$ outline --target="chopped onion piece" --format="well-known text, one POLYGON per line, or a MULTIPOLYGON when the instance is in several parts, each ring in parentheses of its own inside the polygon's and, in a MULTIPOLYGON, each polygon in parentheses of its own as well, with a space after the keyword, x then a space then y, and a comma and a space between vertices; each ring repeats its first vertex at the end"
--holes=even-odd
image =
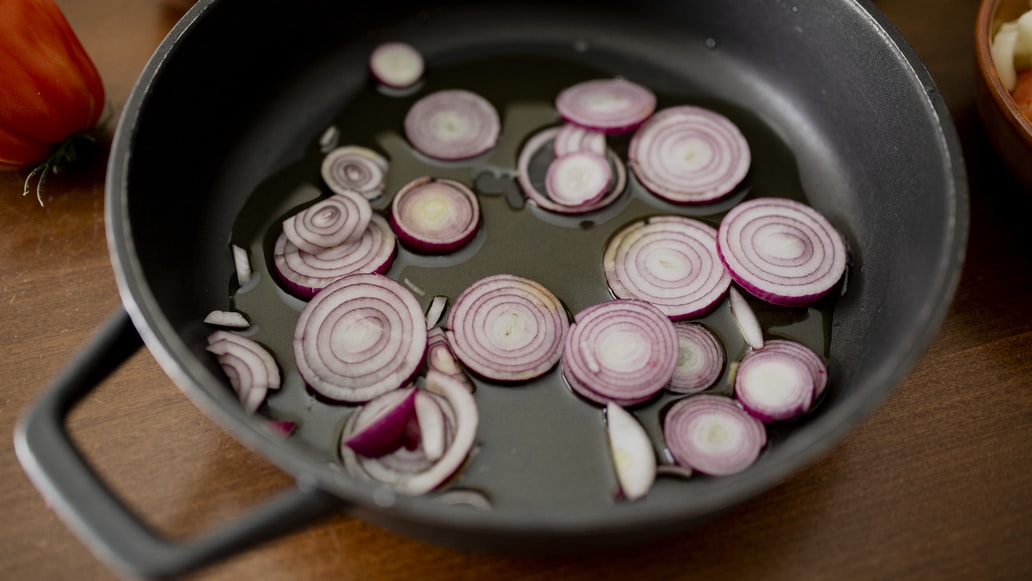
POLYGON ((729 295, 730 311, 743 337, 753 350, 762 348, 764 344, 764 340, 762 328, 754 312, 744 297, 735 288, 729 288, 729 295))
POLYGON ((847 257, 844 242, 839 234, 823 215, 802 203, 782 198, 756 198, 742 203, 731 209, 722 221, 718 232, 717 245, 721 260, 732 278, 747 291, 760 299, 782 306, 805 306, 828 294, 844 275, 847 257))
POLYGON ((440 327, 433 327, 428 332, 428 343, 426 361, 427 368, 447 375, 466 386, 471 392, 475 389, 472 382, 462 369, 449 343, 444 329, 440 327))
POLYGON ((421 443, 428 460, 435 461, 439 460, 444 452, 446 444, 446 421, 444 413, 436 399, 424 392, 420 392, 415 399, 415 413, 417 418, 421 443))
POLYGON ((773 350, 761 350, 749 353, 740 363, 735 380, 735 396, 747 412, 761 421, 768 422, 790 419, 804 413, 810 407, 815 389, 813 377, 809 369, 799 358, 773 350))
POLYGON ((384 273, 389 269, 396 255, 396 239, 386 219, 374 213, 368 228, 357 241, 313 254, 300 250, 283 235, 276 242, 273 255, 275 271, 280 281, 291 294, 306 300, 310 299, 323 288, 345 275, 359 273, 384 273))
POLYGON ((206 350, 213 353, 247 413, 254 413, 264 400, 269 389, 279 389, 281 378, 277 363, 269 351, 253 340, 227 331, 219 330, 208 335, 206 350))
POLYGON ((427 328, 430 329, 434 327, 441 319, 448 302, 447 296, 439 295, 432 298, 426 314, 427 328))
POLYGON ((608 160, 604 156, 590 152, 574 152, 555 158, 549 167, 546 178, 546 190, 551 199, 566 206, 581 206, 591 204, 598 201, 609 191, 612 174, 608 160))
POLYGON ((351 191, 335 194, 316 203, 285 219, 282 224, 284 235, 300 250, 313 254, 336 247, 349 242, 357 241, 367 229, 372 217, 372 209, 368 201, 360 193, 351 191))
POLYGON ((431 254, 440 254, 454 252, 468 243, 474 238, 480 223, 480 208, 476 195, 462 183, 447 179, 434 180, 429 177, 421 177, 410 182, 395 195, 391 206, 390 223, 401 242, 419 252, 431 254))
POLYGON ((384 456, 402 446, 407 425, 415 418, 417 391, 413 386, 403 390, 387 392, 370 401, 367 408, 376 410, 357 419, 350 434, 343 440, 343 444, 363 456, 373 458, 384 456))
POLYGON ((605 133, 594 131, 572 124, 565 124, 558 129, 555 136, 553 147, 554 155, 558 158, 570 153, 581 152, 590 152, 604 157, 607 148, 605 133))
POLYGON ((629 299, 636 298, 652 303, 669 317, 675 320, 698 316, 707 313, 720 303, 731 282, 731 278, 721 264, 716 245, 716 230, 703 222, 691 218, 672 216, 656 216, 635 222, 618 232, 608 243, 603 258, 603 266, 608 284, 616 297, 629 299))
POLYGON ((319 148, 322 153, 328 153, 338 146, 340 135, 340 130, 335 126, 330 124, 318 140, 319 148))
POLYGON ((609 162, 612 175, 611 185, 603 196, 591 203, 572 206, 562 204, 554 200, 546 193, 541 192, 534 184, 537 176, 547 180, 547 170, 555 159, 550 147, 547 151, 553 156, 543 168, 542 176, 532 175, 531 170, 538 166, 534 162, 535 158, 549 147, 561 129, 554 127, 542 131, 531 137, 521 149, 517 163, 517 179, 521 189, 525 196, 543 209, 560 214, 582 214, 602 209, 616 200, 625 189, 627 177, 625 167, 618 157, 610 151, 606 151, 606 158, 609 162))
POLYGON ((609 402, 606 408, 607 435, 611 454, 621 491, 625 498, 633 501, 646 495, 651 488, 656 476, 656 460, 651 441, 643 426, 628 412, 615 403, 609 402))
POLYGON ((474 93, 463 90, 443 90, 423 97, 411 107, 405 119, 404 127, 407 138, 414 148, 427 157, 447 161, 463 160, 475 157, 487 152, 495 146, 501 131, 501 124, 497 111, 486 99, 474 93))
POLYGON ((355 145, 349 145, 336 148, 326 154, 321 165, 321 174, 325 183, 334 193, 357 192, 368 200, 375 199, 383 193, 386 182, 386 175, 389 165, 386 159, 378 153, 368 148, 355 145))
POLYGON ((654 194, 674 203, 695 204, 713 202, 730 194, 746 176, 751 162, 751 155, 748 143, 736 125, 724 116, 711 110, 693 106, 679 106, 662 110, 654 115, 635 133, 629 148, 629 165, 645 187, 654 194))
POLYGON ((512 275, 503 274, 486 277, 469 286, 455 301, 447 319, 448 339, 455 354, 469 370, 486 378, 504 382, 526 381, 538 377, 553 367, 561 356, 563 343, 569 326, 566 312, 561 302, 546 288, 537 282, 512 275))
POLYGON ((237 311, 233 311, 213 310, 207 315, 203 321, 204 323, 228 328, 239 329, 245 329, 250 327, 250 323, 244 315, 237 311))
POLYGON ((726 359, 724 348, 712 332, 700 323, 681 321, 673 324, 678 337, 679 349, 677 365, 670 383, 667 387, 670 392, 689 394, 701 392, 714 384, 722 373, 726 359))
POLYGON ((664 438, 669 451, 678 464, 698 472, 714 476, 724 476, 741 472, 753 464, 766 442, 766 432, 763 424, 748 414, 734 401, 727 397, 708 394, 700 394, 680 400, 670 407, 663 421, 664 438))
POLYGON ((422 55, 411 45, 401 42, 388 42, 378 46, 370 55, 369 64, 370 70, 375 78, 382 84, 392 88, 405 88, 413 85, 420 80, 424 72, 424 61, 422 55))
POLYGON ((693 470, 688 467, 681 466, 674 464, 662 464, 657 467, 656 472, 657 476, 668 476, 686 479, 691 478, 694 474, 693 470))
POLYGON ((636 300, 615 300, 590 306, 579 313, 567 336, 562 358, 563 376, 574 391, 589 401, 603 405, 612 402, 625 406, 640 404, 653 398, 670 382, 677 364, 678 354, 678 340, 673 323, 651 304, 636 300))
POLYGON ((394 280, 378 274, 351 274, 329 285, 306 305, 299 316, 294 337, 294 356, 301 376, 313 391, 330 400, 348 402, 366 402, 384 393, 399 388, 411 379, 423 361, 427 340, 425 320, 419 304, 411 292, 394 280))
POLYGON ((560 92, 556 100, 556 109, 567 122, 592 130, 608 133, 620 133, 632 130, 639 126, 654 112, 656 105, 655 95, 648 89, 635 83, 621 79, 601 79, 579 83, 560 92))
POLYGON ((242 287, 251 281, 252 271, 247 251, 243 248, 234 244, 232 247, 232 251, 237 281, 239 286, 242 287))

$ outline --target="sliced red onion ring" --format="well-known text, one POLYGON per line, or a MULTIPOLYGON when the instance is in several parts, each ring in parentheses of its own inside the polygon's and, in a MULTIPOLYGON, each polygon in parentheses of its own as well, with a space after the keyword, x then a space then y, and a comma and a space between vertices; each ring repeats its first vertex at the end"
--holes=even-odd
POLYGON ((721 223, 717 242, 721 260, 733 279, 747 291, 761 299, 780 306, 805 306, 828 294, 845 273, 847 257, 843 239, 826 218, 809 206, 792 200, 777 198, 757 198, 737 205, 729 211, 721 223))
POLYGON ((567 206, 582 206, 595 203, 610 190, 612 174, 608 160, 604 156, 590 152, 573 152, 555 158, 550 165, 546 177, 546 189, 550 198, 560 204, 567 206))
POLYGON ((809 369, 800 358, 775 350, 760 350, 749 353, 740 363, 735 377, 735 395, 742 406, 749 414, 763 422, 768 422, 791 419, 807 411, 810 407, 815 389, 813 377, 809 369))
POLYGON ((764 340, 762 328, 754 312, 745 298, 736 290, 733 287, 729 289, 729 295, 730 311, 743 337, 753 350, 762 348, 764 344, 764 340))
POLYGON ((234 329, 245 329, 250 327, 250 323, 246 317, 241 313, 237 311, 233 311, 213 310, 207 315, 203 321, 204 323, 234 329))
POLYGON ((497 381, 508 382, 526 381, 538 377, 553 367, 560 358, 564 339, 569 328, 567 314, 562 304, 549 290, 537 282, 512 275, 502 274, 487 277, 476 282, 463 291, 455 301, 447 321, 448 339, 455 354, 466 367, 478 375, 497 381))
POLYGON ((386 219, 374 214, 365 233, 356 241, 314 254, 301 251, 282 234, 275 244, 273 256, 275 269, 279 279, 290 293, 305 300, 310 299, 324 287, 345 275, 359 273, 384 273, 389 269, 396 255, 396 239, 386 219))
POLYGON ((631 168, 645 187, 654 194, 674 203, 698 204, 711 202, 728 196, 745 177, 751 163, 751 155, 748 143, 736 125, 724 116, 711 110, 693 106, 679 106, 662 110, 654 115, 638 129, 631 141, 628 155, 631 168))
POLYGON ((762 423, 748 414, 734 401, 727 397, 708 394, 701 394, 679 400, 668 410, 663 423, 664 438, 669 451, 679 465, 713 476, 723 476, 738 473, 751 466, 766 443, 766 432, 762 423))
POLYGON ((816 402, 826 389, 828 382, 828 373, 826 365, 819 355, 807 346, 795 341, 783 339, 772 339, 765 342, 763 351, 776 351, 799 358, 808 369, 813 379, 814 387, 813 401, 816 402))
POLYGON ((714 334, 700 323, 682 321, 673 324, 678 337, 679 349, 677 365, 670 383, 667 387, 670 392, 689 394, 701 392, 714 384, 722 373, 726 359, 725 350, 714 334))
MULTIPOLYGON (((611 188, 601 198, 592 203, 575 206, 568 206, 552 200, 549 195, 540 191, 534 184, 534 176, 531 175, 532 163, 537 155, 552 143, 561 128, 552 127, 537 133, 526 142, 520 152, 517 165, 517 180, 525 196, 543 209, 560 214, 582 214, 602 209, 616 200, 624 191, 626 184, 626 170, 622 162, 609 150, 606 155, 613 175, 611 188)), ((553 157, 544 168, 548 167, 554 159, 553 157)))
POLYGON ((553 149, 555 157, 561 157, 569 153, 582 152, 591 152, 604 157, 607 148, 605 134, 598 131, 593 131, 574 124, 564 124, 558 130, 554 139, 553 149))
POLYGON ((394 88, 405 88, 413 85, 420 80, 424 72, 424 61, 421 53, 409 44, 401 42, 388 42, 380 45, 370 54, 369 67, 372 74, 381 84, 394 88))
POLYGON ((462 160, 472 158, 487 152, 495 146, 501 131, 501 124, 497 111, 486 99, 474 93, 463 90, 443 90, 423 97, 411 107, 405 119, 404 125, 406 136, 414 148, 430 158, 447 161, 462 160))
POLYGON ((238 286, 243 287, 251 280, 252 270, 248 254, 244 248, 236 245, 232 245, 232 251, 236 275, 238 286))
POLYGON ((434 327, 428 331, 428 342, 426 362, 427 368, 451 377, 464 385, 472 392, 475 387, 460 365, 449 343, 444 329, 440 327, 434 327))
POLYGON ((474 238, 480 223, 480 207, 476 196, 465 184, 449 179, 433 179, 429 177, 422 177, 409 182, 395 196, 391 206, 390 223, 402 243, 422 253, 435 254, 450 253, 464 246, 474 238))
POLYGON ((399 388, 411 379, 423 361, 427 340, 425 321, 420 305, 410 291, 392 279, 378 274, 351 274, 329 285, 306 305, 299 316, 294 337, 294 356, 301 376, 313 391, 331 400, 346 402, 366 402, 384 393, 399 388))
POLYGON ((351 242, 358 240, 368 228, 372 215, 372 209, 368 201, 359 192, 347 191, 342 193, 335 194, 316 203, 285 219, 282 224, 284 235, 300 250, 314 254, 351 242))
POLYGON ((608 133, 620 133, 632 130, 639 126, 654 112, 656 105, 655 95, 648 89, 635 83, 621 79, 601 79, 579 83, 560 92, 556 100, 556 109, 566 121, 588 129, 608 133))
POLYGON ((375 199, 383 193, 386 181, 386 175, 389 165, 386 159, 378 153, 368 148, 354 145, 349 145, 336 148, 327 153, 322 162, 321 174, 325 183, 334 193, 357 192, 368 200, 375 199))
POLYGON ((625 498, 633 501, 646 495, 651 488, 656 476, 656 459, 650 438, 641 424, 628 412, 615 403, 610 402, 606 408, 606 421, 609 446, 621 492, 625 498))
POLYGON ((703 222, 682 216, 656 216, 633 223, 620 231, 609 241, 603 257, 603 265, 607 281, 614 295, 619 298, 636 298, 652 303, 671 318, 677 320, 706 314, 720 303, 732 280, 721 264, 716 248, 716 230, 703 222))
POLYGON ((632 406, 652 399, 670 382, 678 361, 678 339, 673 324, 665 315, 651 304, 637 300, 615 300, 590 306, 579 313, 567 336, 562 356, 563 376, 574 391, 590 401, 604 405, 611 402, 624 406, 632 406))
POLYGON ((206 350, 214 354, 221 368, 227 377, 247 413, 254 413, 265 399, 269 389, 279 389, 281 378, 278 366, 271 353, 254 340, 226 331, 219 330, 208 335, 206 350))
POLYGON ((415 418, 417 390, 413 387, 388 392, 367 403, 366 409, 371 411, 358 418, 350 434, 343 440, 343 444, 364 457, 378 458, 394 451, 403 445, 407 426, 415 418))
POLYGON ((448 297, 441 295, 433 297, 426 313, 427 328, 432 329, 440 321, 448 303, 448 297))

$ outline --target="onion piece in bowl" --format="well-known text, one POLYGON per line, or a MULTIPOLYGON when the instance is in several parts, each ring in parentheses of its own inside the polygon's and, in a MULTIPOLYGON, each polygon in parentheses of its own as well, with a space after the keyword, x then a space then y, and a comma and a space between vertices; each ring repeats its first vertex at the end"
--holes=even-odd
POLYGON ((677 365, 667 390, 675 393, 690 394, 701 392, 714 384, 723 372, 726 360, 726 354, 724 348, 713 332, 700 323, 680 321, 674 324, 678 339, 679 349, 677 365))
POLYGON ((824 216, 805 204, 788 199, 764 197, 745 201, 731 209, 720 224, 717 241, 720 258, 733 279, 748 292, 761 299, 780 306, 807 306, 829 293, 842 277, 846 269, 847 255, 842 237, 824 216))
POLYGON ((324 156, 321 166, 321 174, 326 185, 335 193, 339 194, 350 191, 358 192, 368 200, 375 199, 383 193, 386 181, 386 175, 389 165, 386 159, 378 153, 368 148, 354 145, 334 148, 324 156))
POLYGON ((247 413, 254 413, 265 399, 269 389, 278 389, 281 384, 281 376, 277 363, 269 351, 253 340, 224 330, 218 330, 208 335, 206 350, 213 353, 247 413))
POLYGON ((480 224, 480 207, 476 196, 465 184, 449 179, 433 179, 427 176, 415 179, 404 186, 396 194, 391 205, 390 224, 403 244, 421 253, 440 254, 454 252, 468 243, 474 238, 480 224))
POLYGON ((528 279, 507 274, 488 276, 476 282, 463 291, 455 301, 446 322, 448 340, 456 356, 471 371, 485 378, 503 382, 519 382, 536 378, 552 368, 560 358, 569 323, 565 309, 557 297, 541 284, 528 279))
POLYGON ((357 420, 350 434, 343 440, 343 444, 362 456, 374 458, 383 456, 401 447, 404 443, 404 437, 407 425, 415 419, 417 390, 414 386, 401 390, 391 391, 379 396, 367 404, 367 408, 376 410, 364 415, 361 421, 357 420))
POLYGON ((629 500, 636 500, 646 495, 651 488, 656 476, 657 465, 655 455, 650 438, 644 428, 633 415, 611 401, 606 408, 606 424, 609 447, 621 493, 629 500))
MULTIPOLYGON (((547 211, 562 214, 582 214, 602 209, 614 202, 624 191, 627 181, 626 169, 618 157, 611 151, 606 150, 606 158, 609 162, 612 175, 611 185, 603 196, 594 202, 572 206, 562 204, 552 199, 547 192, 540 191, 535 185, 536 177, 531 172, 537 165, 534 160, 548 148, 547 154, 552 156, 544 167, 548 168, 555 159, 554 148, 554 141, 561 130, 561 127, 551 127, 535 134, 522 146, 517 162, 517 180, 526 198, 547 211)), ((547 168, 540 174, 547 177, 547 168)))
POLYGON ((352 274, 341 278, 318 293, 303 309, 297 322, 294 338, 294 355, 298 370, 308 386, 316 393, 330 400, 345 402, 366 402, 386 392, 399 388, 411 379, 422 364, 427 344, 427 329, 420 304, 404 286, 385 276, 377 274, 352 274))
POLYGON ((656 99, 652 91, 638 84, 622 79, 597 79, 576 84, 561 91, 557 97, 555 105, 558 112, 568 122, 592 130, 607 133, 621 133, 633 130, 643 123, 655 111, 656 99))
POLYGON ((713 202, 729 195, 745 177, 751 164, 751 155, 748 143, 736 125, 721 114, 704 108, 684 105, 665 109, 655 114, 637 130, 630 144, 628 155, 632 170, 645 187, 654 194, 671 202, 685 204, 697 204, 713 202))
POLYGON ((744 411, 740 405, 728 397, 709 394, 699 394, 679 400, 670 407, 663 421, 663 432, 667 447, 675 461, 680 465, 701 473, 713 476, 725 476, 741 472, 753 464, 766 444, 766 431, 762 423, 744 411))
POLYGON ((456 89, 439 91, 423 97, 409 109, 404 122, 405 133, 412 146, 423 155, 437 160, 454 161, 469 159, 484 154, 495 146, 501 132, 501 123, 496 109, 484 98, 469 91, 456 89))
POLYGON ((607 245, 603 257, 603 263, 606 279, 614 295, 618 298, 643 300, 653 304, 672 319, 677 320, 702 315, 713 309, 722 300, 730 285, 731 278, 724 268, 717 253, 716 230, 703 222, 687 217, 670 215, 652 217, 631 224, 615 234, 607 245))
POLYGON ((370 71, 377 81, 390 88, 403 89, 414 85, 421 79, 424 72, 425 64, 421 53, 409 44, 402 42, 395 41, 381 44, 370 53, 369 64, 370 71))
POLYGON ((433 327, 428 332, 428 343, 426 359, 427 370, 433 370, 448 376, 463 384, 472 392, 474 388, 473 383, 465 373, 457 360, 453 350, 449 343, 444 329, 440 327, 433 327))

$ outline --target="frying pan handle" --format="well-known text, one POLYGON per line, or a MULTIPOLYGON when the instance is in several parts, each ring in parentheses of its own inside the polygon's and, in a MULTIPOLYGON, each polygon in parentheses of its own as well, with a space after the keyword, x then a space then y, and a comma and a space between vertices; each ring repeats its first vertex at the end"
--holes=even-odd
POLYGON ((16 453, 28 476, 57 513, 97 556, 131 577, 164 578, 183 574, 306 524, 340 506, 341 500, 326 492, 299 484, 283 492, 219 528, 197 538, 179 542, 163 538, 130 511, 91 468, 72 443, 66 428, 66 419, 71 409, 142 346, 142 339, 126 312, 120 309, 103 326, 80 353, 72 360, 17 424, 15 434, 16 453))

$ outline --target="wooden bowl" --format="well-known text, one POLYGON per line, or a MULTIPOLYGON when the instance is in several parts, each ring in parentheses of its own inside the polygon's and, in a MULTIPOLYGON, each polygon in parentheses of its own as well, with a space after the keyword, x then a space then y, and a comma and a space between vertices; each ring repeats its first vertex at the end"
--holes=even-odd
POLYGON ((990 49, 992 39, 1002 23, 1015 20, 1024 12, 1030 9, 1029 0, 983 0, 978 11, 975 32, 976 61, 978 70, 976 100, 978 112, 988 136, 1004 162, 1013 173, 1026 191, 1032 192, 1032 121, 1022 114, 1011 95, 1002 83, 993 64, 990 49))

